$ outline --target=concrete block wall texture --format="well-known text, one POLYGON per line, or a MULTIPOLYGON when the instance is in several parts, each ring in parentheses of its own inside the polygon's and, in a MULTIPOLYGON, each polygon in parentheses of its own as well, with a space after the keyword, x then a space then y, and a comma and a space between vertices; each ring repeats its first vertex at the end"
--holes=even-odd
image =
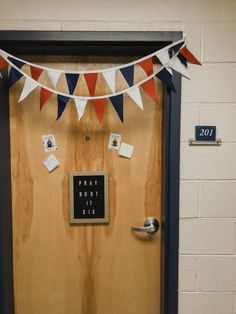
POLYGON ((188 46, 203 63, 203 67, 190 66, 191 81, 183 78, 182 100, 181 145, 180 226, 179 289, 179 314, 236 314, 236 82, 236 0, 184 0, 172 1, 150 0, 126 1, 128 0, 112 1, 107 0, 93 1, 71 0, 66 2, 61 0, 54 1, 42 0, 38 1, 20 0, 0 0, 0 29, 51 30, 98 30, 173 31, 183 31, 187 36, 188 46), (217 125, 217 136, 223 140, 222 147, 190 147, 187 142, 189 138, 194 137, 194 127, 197 124, 217 125))

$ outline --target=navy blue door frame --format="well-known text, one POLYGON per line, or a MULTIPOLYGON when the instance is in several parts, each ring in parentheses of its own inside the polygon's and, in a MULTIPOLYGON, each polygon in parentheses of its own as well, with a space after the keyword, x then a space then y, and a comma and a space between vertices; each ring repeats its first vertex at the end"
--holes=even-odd
MULTIPOLYGON (((75 31, 71 32, 39 31, 0 31, 0 48, 12 54, 36 55, 75 55, 79 54, 88 55, 137 55, 144 56, 182 38, 182 32, 85 32, 75 31)), ((162 256, 162 314, 178 314, 178 249, 179 219, 179 170, 180 148, 180 121, 181 99, 181 76, 175 72, 172 78, 178 92, 174 93, 166 87, 164 101, 163 152, 163 204, 164 214, 162 224, 163 231, 162 256)), ((14 314, 13 260, 12 239, 12 217, 10 149, 9 104, 9 96, 7 80, 7 70, 2 70, 3 80, 0 80, 0 194, 0 314, 14 314)))

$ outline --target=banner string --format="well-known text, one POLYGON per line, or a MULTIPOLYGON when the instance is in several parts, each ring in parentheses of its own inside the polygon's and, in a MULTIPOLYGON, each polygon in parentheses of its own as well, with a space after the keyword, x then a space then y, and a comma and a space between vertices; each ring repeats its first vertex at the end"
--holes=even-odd
POLYGON ((61 70, 47 67, 39 65, 34 64, 14 56, 5 51, 1 49, 0 50, 0 54, 1 56, 6 58, 10 57, 25 64, 39 68, 46 71, 53 71, 62 73, 75 74, 99 73, 118 70, 134 65, 135 65, 151 57, 160 55, 162 52, 172 47, 181 43, 185 44, 185 39, 181 39, 165 47, 139 59, 129 63, 121 65, 122 66, 113 67, 104 69, 84 70, 77 71, 69 70, 61 70))
MULTIPOLYGON (((10 66, 14 68, 26 78, 36 83, 36 88, 39 87, 51 92, 53 94, 64 96, 73 99, 89 100, 100 99, 108 98, 124 94, 133 88, 138 87, 144 83, 155 77, 157 74, 170 65, 172 61, 176 58, 179 53, 179 50, 167 63, 163 65, 155 72, 154 73, 143 80, 128 88, 113 94, 104 95, 100 96, 79 96, 68 94, 58 91, 52 89, 42 84, 35 80, 20 69, 16 66, 9 60, 7 59, 6 55, 2 55, 3 58, 7 61, 10 66)), ((1 53, 2 49, 1 51, 0 49, 0 55, 1 53)))

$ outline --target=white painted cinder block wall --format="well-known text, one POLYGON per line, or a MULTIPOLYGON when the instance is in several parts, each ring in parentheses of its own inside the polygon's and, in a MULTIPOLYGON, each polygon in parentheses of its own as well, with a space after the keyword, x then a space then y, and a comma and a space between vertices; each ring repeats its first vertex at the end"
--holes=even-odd
POLYGON ((170 31, 181 30, 187 34, 188 46, 203 63, 203 67, 190 66, 191 82, 183 78, 182 103, 181 160, 180 241, 180 255, 179 314, 236 314, 236 0, 180 0, 176 1, 144 0, 127 0, 111 1, 107 0, 93 1, 72 0, 66 1, 40 0, 35 2, 31 0, 0 0, 0 29, 55 30, 118 30, 155 31, 166 30, 170 31), (194 137, 194 127, 198 124, 217 125, 217 136, 223 140, 222 147, 189 147, 187 142, 190 137, 194 137))

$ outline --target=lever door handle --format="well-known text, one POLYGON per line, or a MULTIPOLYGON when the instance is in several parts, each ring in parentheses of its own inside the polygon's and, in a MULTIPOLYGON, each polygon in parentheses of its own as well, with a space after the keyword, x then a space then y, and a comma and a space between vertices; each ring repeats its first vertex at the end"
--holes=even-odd
POLYGON ((132 231, 137 232, 145 232, 151 234, 152 234, 156 233, 159 229, 159 224, 158 220, 154 217, 147 217, 144 222, 144 226, 142 227, 136 226, 132 226, 131 229, 132 231))

